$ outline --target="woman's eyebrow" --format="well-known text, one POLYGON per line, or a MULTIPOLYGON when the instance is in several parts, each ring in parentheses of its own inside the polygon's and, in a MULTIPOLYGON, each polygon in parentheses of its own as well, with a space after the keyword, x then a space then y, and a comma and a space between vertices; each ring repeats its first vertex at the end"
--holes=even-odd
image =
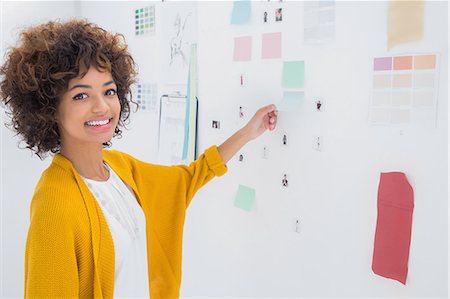
MULTIPOLYGON (((84 84, 77 84, 75 85, 71 88, 68 90, 70 91, 76 88, 92 88, 92 86, 84 84)), ((103 84, 103 86, 107 86, 108 85, 116 83, 113 81, 115 80, 110 80, 112 81, 109 81, 103 84)))

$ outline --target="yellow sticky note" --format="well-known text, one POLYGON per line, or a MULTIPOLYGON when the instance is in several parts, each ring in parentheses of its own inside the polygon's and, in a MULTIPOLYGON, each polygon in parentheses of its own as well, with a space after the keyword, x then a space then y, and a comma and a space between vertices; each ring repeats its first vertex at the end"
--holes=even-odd
POLYGON ((388 50, 397 45, 410 42, 416 41, 421 39, 423 35, 424 11, 424 0, 391 0, 389 4, 388 15, 388 37, 387 46, 388 50))

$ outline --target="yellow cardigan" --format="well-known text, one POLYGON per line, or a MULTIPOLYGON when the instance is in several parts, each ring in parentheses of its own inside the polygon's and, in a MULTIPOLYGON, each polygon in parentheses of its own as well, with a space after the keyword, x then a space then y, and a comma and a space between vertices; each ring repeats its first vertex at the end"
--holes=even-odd
MULTIPOLYGON (((30 207, 30 225, 26 244, 25 261, 25 298, 113 298, 115 263, 114 244, 106 221, 100 207, 81 177, 77 174, 70 161, 60 154, 56 154, 51 164, 43 173, 36 187, 30 207)), ((188 166, 164 166, 151 164, 140 161, 124 153, 112 150, 103 150, 103 159, 133 190, 144 212, 146 218, 149 282, 152 299, 169 299, 178 298, 181 281, 182 242, 185 211, 196 191, 214 177, 223 175, 227 170, 215 145, 205 151, 199 158, 188 166)))

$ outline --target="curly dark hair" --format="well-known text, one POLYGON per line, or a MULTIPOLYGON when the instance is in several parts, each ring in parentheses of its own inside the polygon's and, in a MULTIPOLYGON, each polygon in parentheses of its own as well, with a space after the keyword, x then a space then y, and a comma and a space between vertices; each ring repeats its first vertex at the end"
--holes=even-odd
MULTIPOLYGON (((117 93, 121 108, 119 120, 119 124, 115 129, 114 136, 121 136, 122 132, 118 126, 124 126, 130 114, 130 103, 136 104, 132 99, 130 86, 136 82, 136 65, 128 50, 124 36, 120 34, 113 34, 86 20, 75 19, 66 22, 52 21, 39 25, 30 27, 20 34, 20 41, 17 47, 10 48, 6 54, 5 62, 0 69, 0 98, 9 110, 8 114, 12 122, 5 125, 20 135, 26 146, 42 159, 50 152, 57 154, 60 150, 60 136, 55 116, 60 97, 67 89, 69 80, 79 76, 84 76, 91 65, 99 70, 106 70, 110 72, 117 86, 117 93)), ((110 141, 103 145, 110 146, 110 141)))

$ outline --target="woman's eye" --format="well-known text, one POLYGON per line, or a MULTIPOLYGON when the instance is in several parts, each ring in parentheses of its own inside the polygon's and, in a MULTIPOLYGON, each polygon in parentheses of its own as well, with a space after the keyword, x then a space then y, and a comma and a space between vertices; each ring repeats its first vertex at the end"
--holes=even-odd
POLYGON ((76 95, 72 98, 75 100, 81 100, 87 98, 87 94, 83 93, 80 93, 76 95))
POLYGON ((116 95, 116 90, 114 89, 109 89, 106 91, 106 95, 116 95))

